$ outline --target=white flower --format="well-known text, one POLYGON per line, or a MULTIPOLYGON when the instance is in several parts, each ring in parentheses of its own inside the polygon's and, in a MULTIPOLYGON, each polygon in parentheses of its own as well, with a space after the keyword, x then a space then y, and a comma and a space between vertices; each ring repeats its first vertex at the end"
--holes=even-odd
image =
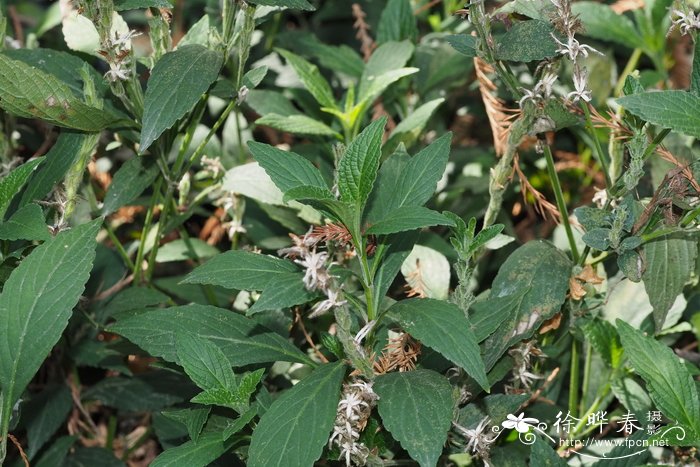
POLYGON ((130 69, 128 60, 124 60, 117 63, 109 62, 110 70, 105 73, 104 77, 111 82, 124 81, 130 79, 131 70, 130 69))
POLYGON ((229 239, 233 239, 236 233, 247 233, 246 229, 243 225, 240 219, 234 219, 229 222, 223 224, 222 227, 227 228, 228 232, 229 239))
POLYGON ((317 303, 312 307, 311 311, 310 318, 314 318, 320 316, 324 314, 333 308, 341 306, 348 302, 345 300, 338 300, 340 294, 340 290, 336 290, 329 288, 327 292, 327 298, 317 303))
POLYGON ((201 166, 205 171, 209 172, 214 179, 218 178, 219 174, 225 172, 223 165, 218 157, 210 158, 205 155, 201 159, 201 166))
POLYGON ((305 287, 309 290, 327 290, 330 283, 331 277, 326 268, 326 262, 328 258, 328 252, 318 252, 314 251, 309 252, 299 260, 295 260, 296 263, 305 268, 305 274, 303 280, 305 287))
POLYGON ((539 420, 534 418, 528 418, 524 417, 524 413, 520 413, 516 418, 514 415, 510 414, 507 415, 507 420, 502 422, 502 427, 509 429, 515 429, 520 433, 527 433, 532 425, 539 423, 539 420))
POLYGON ((552 33, 551 35, 560 47, 555 51, 563 55, 567 55, 572 62, 576 62, 576 61, 580 53, 583 57, 588 57, 589 51, 602 55, 602 53, 587 45, 580 44, 578 40, 571 35, 568 36, 566 44, 561 41, 552 33))
POLYGON ((123 34, 116 33, 115 38, 112 42, 112 46, 119 49, 125 49, 131 45, 130 42, 133 37, 141 36, 139 35, 143 34, 134 30, 131 30, 126 33, 122 35, 123 34))
POLYGON ((700 13, 696 16, 691 12, 687 13, 687 14, 682 11, 678 10, 672 10, 672 17, 675 16, 673 23, 669 32, 670 33, 673 29, 678 28, 682 35, 686 35, 690 33, 693 29, 700 29, 700 13))
POLYGON ((596 190, 592 200, 597 206, 599 208, 603 208, 605 204, 606 204, 608 199, 607 190, 605 189, 599 189, 595 188, 596 190))
POLYGON ((554 83, 557 79, 557 75, 555 73, 547 72, 542 77, 536 85, 534 89, 535 93, 539 95, 544 99, 548 99, 552 93, 552 87, 554 83))
POLYGON ((591 91, 587 89, 587 78, 588 76, 587 71, 576 66, 573 76, 575 90, 567 94, 566 99, 570 100, 574 103, 578 102, 581 99, 588 103, 592 98, 591 91))
POLYGON ((359 442, 360 434, 365 427, 378 398, 378 396, 373 392, 371 384, 361 380, 357 380, 353 383, 344 385, 342 399, 338 402, 335 424, 328 443, 329 446, 336 445, 340 450, 340 459, 345 459, 346 466, 357 465, 364 466, 370 453, 369 450, 363 443, 359 442))
POLYGON ((537 93, 533 90, 529 90, 524 88, 521 88, 523 92, 524 93, 522 98, 520 99, 518 103, 520 108, 522 108, 525 102, 529 100, 531 100, 534 104, 539 98, 539 97, 537 93))
POLYGON ((375 320, 372 320, 367 323, 357 334, 354 339, 355 343, 359 345, 366 337, 371 331, 377 323, 375 320))
POLYGON ((467 443, 464 447, 465 452, 477 453, 483 458, 487 457, 490 446, 496 440, 497 435, 489 429, 490 419, 488 416, 480 421, 475 428, 468 429, 454 422, 453 421, 453 426, 457 432, 467 440, 467 443))

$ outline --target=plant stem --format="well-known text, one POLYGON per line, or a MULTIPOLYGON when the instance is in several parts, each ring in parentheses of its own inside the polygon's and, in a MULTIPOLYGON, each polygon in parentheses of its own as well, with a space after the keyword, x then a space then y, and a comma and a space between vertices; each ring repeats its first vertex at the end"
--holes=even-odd
POLYGON ((578 392, 580 371, 579 352, 579 342, 574 338, 572 339, 571 354, 571 360, 569 388, 569 412, 575 417, 578 413, 578 392))
POLYGON ((590 383, 590 374, 592 362, 592 346, 587 343, 586 346, 586 351, 584 365, 584 369, 582 387, 582 396, 579 407, 579 413, 582 413, 584 408, 582 405, 585 401, 589 389, 590 383))
POLYGON ((621 96, 627 76, 631 74, 637 66, 642 54, 642 50, 639 48, 635 48, 629 58, 629 59, 618 80, 614 89, 614 96, 619 97, 621 96))
POLYGON ((579 260, 579 254, 573 234, 569 219, 569 216, 561 186, 554 164, 554 162, 550 146, 545 144, 544 149, 548 172, 550 177, 558 208, 561 215, 561 219, 565 229, 569 243, 572 255, 572 259, 576 264, 579 260))
POLYGON ((600 165, 605 177, 606 185, 608 190, 611 190, 613 185, 610 177, 610 173, 608 163, 599 141, 595 133, 595 129, 593 125, 589 108, 587 103, 581 100, 580 105, 584 112, 586 119, 586 126, 591 138, 593 141, 595 150, 597 157, 597 161, 600 165))
POLYGON ((151 203, 147 211, 141 235, 140 242, 138 247, 136 259, 134 263, 134 284, 139 284, 142 273, 142 264, 145 252, 145 246, 150 230, 153 219, 155 209, 157 205, 161 187, 163 181, 163 177, 158 177, 155 183, 154 190, 152 197, 151 203))

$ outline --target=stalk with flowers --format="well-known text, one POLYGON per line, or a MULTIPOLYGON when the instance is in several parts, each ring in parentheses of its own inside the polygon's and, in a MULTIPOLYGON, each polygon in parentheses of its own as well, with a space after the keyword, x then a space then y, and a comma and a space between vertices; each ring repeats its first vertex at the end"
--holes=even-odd
POLYGON ((424 2, 404 0, 353 3, 294 0, 174 2, 167 0, 78 0, 59 4, 60 15, 35 24, 26 20, 30 4, 0 10, 0 127, 0 459, 20 465, 70 464, 307 466, 472 465, 577 465, 583 460, 692 464, 700 446, 700 409, 697 385, 699 178, 696 138, 700 138, 699 16, 686 1, 598 2, 563 0, 424 2))

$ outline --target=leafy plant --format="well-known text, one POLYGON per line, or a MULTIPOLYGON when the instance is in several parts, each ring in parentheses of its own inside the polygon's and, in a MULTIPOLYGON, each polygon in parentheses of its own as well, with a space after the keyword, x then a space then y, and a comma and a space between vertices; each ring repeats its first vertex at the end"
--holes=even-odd
POLYGON ((18 1, 0 4, 0 423, 0 462, 4 465, 302 466, 321 465, 591 465, 697 462, 700 433, 698 396, 700 164, 697 154, 700 60, 696 43, 700 17, 685 2, 651 1, 644 4, 513 0, 494 7, 483 2, 254 0, 248 1, 78 0, 52 4, 18 1), (679 49, 692 42, 695 56, 683 68, 679 49))

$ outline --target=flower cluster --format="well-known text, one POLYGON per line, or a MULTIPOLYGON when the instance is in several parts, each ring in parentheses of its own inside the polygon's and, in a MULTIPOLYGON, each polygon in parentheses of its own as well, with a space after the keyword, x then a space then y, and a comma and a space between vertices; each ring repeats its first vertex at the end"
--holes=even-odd
POLYGON ((465 452, 475 454, 479 456, 487 467, 491 465, 489 462, 489 453, 491 444, 495 441, 498 435, 491 430, 490 425, 491 421, 489 417, 485 417, 473 428, 466 428, 453 421, 453 429, 467 441, 463 448, 465 452))
POLYGON ((308 291, 321 291, 326 295, 326 299, 318 302, 312 307, 310 318, 319 317, 332 309, 348 303, 341 299, 342 293, 335 281, 335 277, 330 274, 329 269, 336 262, 329 262, 329 254, 325 251, 317 251, 316 246, 318 239, 311 235, 314 229, 310 229, 302 238, 291 233, 293 243, 291 247, 278 250, 279 256, 293 258, 294 262, 305 268, 303 282, 308 291))
POLYGON ((535 381, 543 377, 530 371, 532 367, 532 357, 542 357, 542 352, 535 346, 536 340, 531 340, 520 345, 510 350, 509 354, 514 358, 515 364, 513 369, 512 382, 523 388, 529 389, 535 381))
POLYGON ((546 72, 532 90, 523 89, 524 94, 519 102, 519 106, 522 108, 525 102, 529 100, 536 104, 547 100, 551 97, 553 84, 557 79, 557 74, 550 72, 546 72))
POLYGON ((696 15, 691 11, 686 12, 676 9, 672 10, 672 24, 669 30, 670 35, 674 29, 678 29, 682 35, 689 35, 692 31, 700 29, 700 12, 696 15))
POLYGON ((110 69, 104 75, 107 80, 111 82, 124 81, 130 79, 132 72, 131 62, 130 58, 131 52, 131 39, 142 34, 133 30, 131 30, 124 34, 114 33, 114 38, 110 37, 102 43, 103 49, 99 52, 108 62, 110 69))
POLYGON ((332 434, 329 439, 329 447, 335 446, 340 449, 340 459, 344 459, 347 466, 355 465, 364 466, 370 453, 366 445, 359 441, 360 434, 365 428, 373 408, 376 404, 378 397, 374 392, 370 383, 360 380, 344 385, 342 397, 338 404, 336 418, 332 434))
POLYGON ((582 100, 589 103, 592 97, 591 91, 587 89, 587 72, 578 62, 579 56, 588 57, 590 51, 602 55, 602 53, 591 47, 580 43, 575 37, 576 32, 580 27, 580 20, 572 13, 570 0, 551 0, 552 4, 556 7, 556 13, 553 22, 556 28, 566 36, 566 41, 561 41, 554 33, 552 36, 558 46, 557 53, 567 57, 572 63, 574 68, 573 73, 574 86, 575 90, 567 94, 566 99, 574 103, 582 100))

